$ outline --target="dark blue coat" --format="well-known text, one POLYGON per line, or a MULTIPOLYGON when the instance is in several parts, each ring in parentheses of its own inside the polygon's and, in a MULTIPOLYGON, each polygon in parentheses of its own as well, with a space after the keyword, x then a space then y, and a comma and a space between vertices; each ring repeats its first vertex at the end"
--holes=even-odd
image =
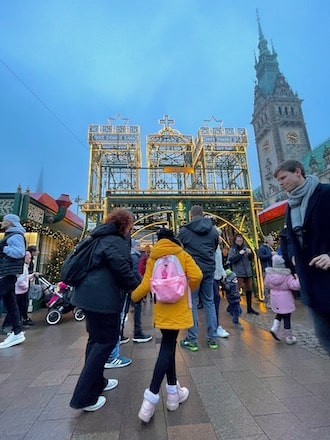
POLYGON ((126 239, 118 234, 114 224, 101 224, 94 229, 91 235, 95 238, 99 237, 99 242, 93 254, 92 268, 88 273, 85 279, 74 289, 72 301, 72 304, 85 310, 103 313, 121 313, 125 297, 125 293, 134 289, 139 285, 139 280, 132 270, 132 264, 129 245, 126 239))
POLYGON ((272 249, 266 244, 262 244, 259 248, 257 252, 258 257, 259 257, 262 268, 262 271, 265 272, 265 269, 268 267, 272 267, 272 249))
POLYGON ((330 270, 325 271, 314 266, 309 266, 309 262, 316 256, 323 254, 330 254, 330 184, 319 184, 310 198, 306 211, 304 222, 302 228, 302 248, 300 245, 292 228, 290 211, 290 207, 288 206, 286 218, 289 254, 295 256, 296 270, 300 280, 301 288, 301 297, 304 303, 320 312, 330 312, 330 270))

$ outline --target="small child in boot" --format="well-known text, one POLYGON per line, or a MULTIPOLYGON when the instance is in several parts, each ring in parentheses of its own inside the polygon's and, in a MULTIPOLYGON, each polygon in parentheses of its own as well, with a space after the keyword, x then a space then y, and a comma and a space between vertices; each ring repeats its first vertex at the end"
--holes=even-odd
POLYGON ((284 325, 284 336, 285 342, 289 345, 296 343, 296 337, 292 335, 291 324, 291 314, 295 309, 294 297, 291 291, 300 291, 300 286, 299 279, 293 276, 290 269, 286 267, 284 259, 279 255, 275 254, 272 258, 272 262, 273 266, 265 269, 266 273, 265 279, 264 281, 265 287, 270 289, 271 308, 276 314, 270 333, 278 341, 282 340, 281 322, 283 319, 284 325))
POLYGON ((226 296, 228 303, 227 312, 230 313, 233 318, 233 322, 238 329, 243 330, 243 326, 239 321, 239 317, 242 312, 240 305, 240 293, 238 287, 238 280, 235 272, 232 272, 229 268, 226 271, 226 279, 224 283, 224 287, 226 296))

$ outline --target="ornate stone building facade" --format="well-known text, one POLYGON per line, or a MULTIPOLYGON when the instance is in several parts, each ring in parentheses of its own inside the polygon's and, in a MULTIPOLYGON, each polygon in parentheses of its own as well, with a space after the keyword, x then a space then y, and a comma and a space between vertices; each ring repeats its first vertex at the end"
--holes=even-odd
POLYGON ((311 148, 301 106, 302 100, 292 90, 284 76, 280 71, 275 49, 269 50, 268 43, 263 34, 258 17, 259 39, 259 55, 255 62, 256 75, 257 79, 254 94, 254 108, 252 122, 254 129, 260 171, 263 205, 266 207, 286 197, 280 189, 273 175, 273 171, 280 162, 289 159, 303 160, 304 156, 311 152, 311 148))

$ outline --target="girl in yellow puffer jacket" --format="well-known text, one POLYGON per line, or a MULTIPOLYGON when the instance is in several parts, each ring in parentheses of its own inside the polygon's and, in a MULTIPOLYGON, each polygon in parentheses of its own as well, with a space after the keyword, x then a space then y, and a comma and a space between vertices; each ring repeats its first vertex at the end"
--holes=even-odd
MULTIPOLYGON (((173 411, 177 409, 189 396, 189 391, 186 387, 181 387, 177 380, 175 361, 176 341, 180 330, 190 328, 193 324, 192 308, 188 290, 185 295, 175 303, 165 303, 157 302, 154 304, 153 317, 155 327, 160 329, 162 334, 162 339, 159 354, 155 366, 152 380, 149 388, 144 391, 144 399, 138 417, 143 421, 148 423, 153 415, 155 410, 155 406, 159 400, 159 392, 163 379, 166 374, 167 382, 166 386, 167 392, 167 397, 166 406, 168 410, 173 411)), ((193 259, 182 247, 179 241, 175 239, 172 231, 163 227, 158 232, 158 241, 152 249, 146 266, 146 270, 140 285, 132 292, 132 301, 137 302, 150 292, 150 279, 152 275, 154 265, 157 259, 166 255, 175 255, 178 259, 187 277, 190 289, 195 290, 198 286, 203 276, 200 269, 193 259)))

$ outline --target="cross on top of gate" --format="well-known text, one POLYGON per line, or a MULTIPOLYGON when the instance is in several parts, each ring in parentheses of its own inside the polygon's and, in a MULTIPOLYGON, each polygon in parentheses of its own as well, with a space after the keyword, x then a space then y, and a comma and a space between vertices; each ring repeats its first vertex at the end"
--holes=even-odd
POLYGON ((163 118, 158 120, 159 125, 160 124, 164 124, 164 128, 168 128, 169 126, 174 124, 175 123, 174 119, 169 119, 171 118, 167 115, 164 115, 163 118))

